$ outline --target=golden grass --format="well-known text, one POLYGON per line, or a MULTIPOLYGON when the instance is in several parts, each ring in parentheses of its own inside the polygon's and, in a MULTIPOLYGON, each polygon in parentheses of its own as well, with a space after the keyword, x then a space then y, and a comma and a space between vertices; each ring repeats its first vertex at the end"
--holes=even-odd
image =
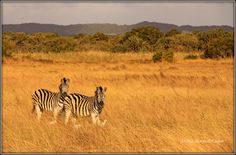
POLYGON ((19 61, 9 60, 3 65, 3 103, 2 107, 3 117, 3 152, 173 152, 233 152, 233 60, 231 59, 217 61, 213 60, 177 60, 174 64, 162 63, 153 64, 150 60, 152 54, 112 54, 100 52, 80 53, 48 54, 32 54, 26 58, 27 54, 19 54, 13 57, 19 61), (31 99, 32 92, 39 88, 45 88, 54 91, 58 91, 59 80, 64 76, 71 79, 70 92, 77 92, 88 95, 93 95, 96 86, 102 85, 108 87, 105 107, 100 118, 109 120, 103 128, 92 125, 90 118, 78 118, 78 122, 83 126, 77 130, 73 128, 71 124, 64 126, 62 116, 59 116, 59 122, 55 125, 48 124, 52 119, 52 113, 44 113, 41 122, 37 122, 35 114, 31 113, 32 106, 31 99), (52 61, 41 61, 47 59, 52 61))
POLYGON ((152 53, 114 53, 110 52, 94 51, 84 51, 80 52, 74 52, 56 53, 52 52, 44 53, 41 52, 37 53, 21 52, 15 53, 14 52, 13 59, 20 61, 28 60, 32 60, 41 62, 54 63, 52 62, 57 63, 61 62, 66 63, 100 63, 105 62, 109 63, 128 62, 141 62, 139 61, 146 62, 150 62, 152 57, 152 53))

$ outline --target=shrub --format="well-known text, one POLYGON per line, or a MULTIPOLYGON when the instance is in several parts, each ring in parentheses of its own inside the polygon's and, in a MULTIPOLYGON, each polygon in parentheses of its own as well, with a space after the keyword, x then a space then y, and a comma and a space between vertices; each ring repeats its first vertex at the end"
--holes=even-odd
POLYGON ((154 48, 154 50, 162 49, 165 50, 169 50, 167 49, 175 47, 175 44, 173 38, 169 37, 164 37, 160 39, 159 39, 155 45, 154 48))
POLYGON ((153 56, 152 59, 154 63, 157 62, 165 61, 169 62, 173 62, 174 58, 174 54, 172 50, 168 49, 170 50, 160 51, 156 52, 153 56))
POLYGON ((223 50, 219 51, 221 50, 208 50, 204 51, 204 58, 216 59, 229 57, 233 57, 233 52, 230 50, 225 51, 223 50))
POLYGON ((162 51, 160 51, 156 52, 153 56, 152 59, 154 63, 159 62, 163 61, 162 60, 162 51))
POLYGON ((118 44, 111 47, 111 49, 112 52, 126 52, 127 51, 127 47, 125 45, 121 44, 118 44))
POLYGON ((204 52, 204 58, 219 58, 220 56, 219 52, 211 50, 207 50, 205 51, 204 52))
POLYGON ((8 43, 5 39, 3 42, 2 53, 2 55, 3 59, 4 59, 8 57, 12 57, 12 53, 13 55, 12 51, 15 49, 16 49, 15 43, 12 41, 8 41, 8 43))
POLYGON ((130 36, 124 43, 128 48, 129 51, 132 51, 137 52, 141 50, 143 41, 140 37, 134 36, 130 36))
POLYGON ((173 60, 174 56, 173 50, 167 49, 169 50, 164 51, 162 54, 162 61, 173 62, 174 58, 173 60))
POLYGON ((176 49, 178 48, 176 47, 181 47, 179 48, 178 49, 182 49, 182 51, 189 51, 196 50, 198 47, 198 39, 195 35, 191 34, 187 34, 181 33, 183 34, 178 34, 172 37, 173 42, 174 46, 174 49, 176 49))
POLYGON ((145 27, 141 27, 133 29, 130 31, 125 33, 124 38, 123 36, 123 41, 127 40, 128 39, 132 36, 133 36, 137 37, 143 41, 146 41, 149 45, 153 45, 157 42, 159 38, 161 38, 163 34, 162 33, 159 29, 151 26, 147 26, 145 27))
MULTIPOLYGON (((143 27, 137 28, 123 34, 109 36, 100 32, 92 34, 79 34, 72 36, 61 36, 57 34, 53 33, 31 33, 33 34, 10 32, 3 32, 4 51, 3 56, 11 56, 11 51, 47 52, 53 52, 80 51, 97 50, 101 51, 124 52, 155 52, 160 50, 163 52, 158 52, 153 55, 153 61, 164 61, 173 62, 173 52, 168 50, 183 51, 192 51, 199 50, 204 52, 203 58, 219 58, 234 57, 234 37, 233 32, 227 32, 220 29, 212 30, 205 32, 181 33, 176 30, 171 30, 164 35, 160 30, 154 27, 147 26, 149 27, 143 27)), ((184 59, 195 59, 195 57, 190 55, 184 59)))
POLYGON ((175 29, 172 29, 165 34, 166 37, 170 37, 178 34, 181 34, 181 32, 175 29))
POLYGON ((6 49, 3 45, 2 52, 2 62, 4 62, 6 58, 11 57, 12 57, 12 51, 8 49, 6 49))
POLYGON ((7 49, 3 47, 3 57, 12 57, 12 51, 8 50, 5 50, 7 49))
POLYGON ((219 58, 223 58, 227 57, 227 51, 229 51, 224 40, 222 39, 215 39, 211 41, 208 44, 207 48, 204 52, 205 59, 206 58, 214 58, 218 59, 219 58))
POLYGON ((45 48, 46 46, 48 50, 54 52, 59 52, 57 53, 61 52, 70 51, 74 51, 76 47, 76 43, 73 39, 64 37, 61 37, 57 38, 50 40, 47 42, 46 41, 45 48))
POLYGON ((98 32, 96 33, 91 36, 90 35, 90 40, 93 41, 108 41, 108 36, 100 32, 98 32))
POLYGON ((192 54, 188 54, 190 55, 185 56, 184 59, 197 59, 198 57, 199 56, 192 54))
POLYGON ((222 29, 214 29, 216 30, 211 30, 207 32, 202 32, 199 36, 198 34, 198 38, 200 42, 199 49, 203 50, 204 52, 204 58, 211 58, 215 59, 228 57, 232 57, 233 55, 233 33, 231 32, 226 32, 222 29))

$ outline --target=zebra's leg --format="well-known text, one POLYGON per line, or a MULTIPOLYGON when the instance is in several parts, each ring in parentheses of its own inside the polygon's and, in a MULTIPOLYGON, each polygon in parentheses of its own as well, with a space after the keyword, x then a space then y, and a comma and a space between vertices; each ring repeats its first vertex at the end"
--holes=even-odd
POLYGON ((104 126, 106 124, 107 120, 105 119, 101 124, 101 126, 104 126))
POLYGON ((105 120, 102 122, 99 118, 99 116, 97 116, 97 122, 99 126, 104 126, 106 124, 107 120, 105 120))
POLYGON ((74 128, 78 129, 78 128, 82 126, 80 124, 76 124, 76 118, 72 117, 71 120, 73 124, 74 128))
POLYGON ((91 116, 93 124, 97 125, 97 114, 93 113, 91 113, 91 116))
POLYGON ((71 110, 67 109, 65 112, 65 121, 64 123, 66 126, 69 120, 70 114, 71 116, 71 110))
POLYGON ((55 124, 57 122, 57 118, 58 112, 62 110, 62 107, 58 107, 60 106, 56 107, 53 111, 53 116, 54 120, 49 123, 51 124, 55 124))
POLYGON ((35 108, 38 121, 40 121, 42 112, 41 111, 39 106, 37 105, 35 105, 35 108))
POLYGON ((103 122, 99 119, 99 115, 94 113, 91 113, 91 116, 93 124, 101 126, 104 126, 106 124, 107 120, 104 120, 103 122))

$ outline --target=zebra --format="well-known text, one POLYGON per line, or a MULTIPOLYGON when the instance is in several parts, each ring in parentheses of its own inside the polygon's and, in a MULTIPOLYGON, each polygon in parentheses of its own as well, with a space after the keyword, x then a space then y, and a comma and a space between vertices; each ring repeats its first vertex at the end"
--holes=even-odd
POLYGON ((105 93, 107 89, 106 87, 104 88, 102 88, 101 86, 96 88, 95 95, 90 97, 76 93, 70 94, 59 100, 61 101, 58 102, 63 102, 63 109, 65 113, 65 124, 66 126, 68 122, 71 114, 72 112, 72 120, 75 128, 81 127, 80 126, 75 124, 76 120, 76 117, 80 116, 85 117, 91 116, 93 124, 100 126, 104 126, 106 124, 107 120, 102 121, 99 119, 99 115, 102 111, 104 107, 105 101, 105 93))
POLYGON ((59 86, 59 92, 52 92, 48 90, 44 89, 39 89, 35 91, 32 95, 32 101, 33 105, 32 114, 35 110, 36 111, 37 119, 40 121, 43 111, 52 111, 53 113, 54 121, 50 122, 50 124, 52 124, 56 123, 56 119, 57 113, 63 109, 63 105, 59 103, 59 99, 62 98, 67 95, 68 90, 69 88, 69 84, 70 80, 67 78, 63 78, 61 79, 61 83, 59 86))

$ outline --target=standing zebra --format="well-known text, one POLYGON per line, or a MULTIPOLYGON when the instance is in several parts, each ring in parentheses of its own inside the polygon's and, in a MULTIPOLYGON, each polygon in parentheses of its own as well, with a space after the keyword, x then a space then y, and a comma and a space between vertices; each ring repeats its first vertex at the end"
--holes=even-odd
POLYGON ((77 128, 81 125, 75 125, 76 118, 78 115, 83 116, 91 116, 93 124, 96 124, 100 126, 104 126, 106 122, 106 120, 105 120, 102 122, 99 118, 99 114, 101 113, 105 103, 105 97, 106 87, 104 88, 101 87, 97 87, 95 92, 95 96, 90 97, 76 93, 70 94, 66 96, 61 100, 60 98, 60 102, 64 102, 65 118, 65 126, 68 122, 70 116, 72 112, 73 117, 74 115, 72 122, 73 121, 75 127, 77 128))
POLYGON ((48 111, 53 111, 54 121, 50 124, 56 123, 56 117, 58 112, 63 109, 63 105, 59 103, 59 99, 62 98, 67 95, 67 94, 69 87, 69 81, 71 80, 64 78, 61 79, 61 83, 59 86, 59 91, 61 92, 52 92, 48 90, 44 89, 39 89, 35 91, 32 95, 32 99, 33 105, 32 114, 35 110, 38 120, 40 120, 41 116, 41 115, 45 110, 48 111))

